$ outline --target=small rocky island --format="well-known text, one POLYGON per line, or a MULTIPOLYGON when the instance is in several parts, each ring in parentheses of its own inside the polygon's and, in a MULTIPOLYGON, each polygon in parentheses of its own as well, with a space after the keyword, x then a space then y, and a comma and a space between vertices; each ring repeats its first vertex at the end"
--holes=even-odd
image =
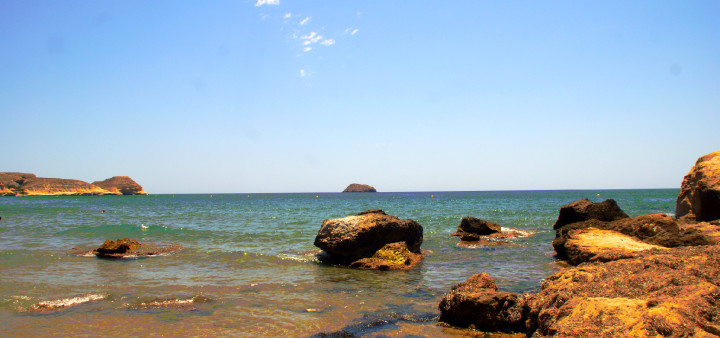
POLYGON ((354 192, 377 192, 375 188, 373 186, 362 184, 353 183, 348 186, 343 192, 343 193, 354 192))
POLYGON ((143 188, 133 180, 126 176, 117 176, 101 181, 96 181, 91 184, 80 180, 55 178, 43 178, 31 173, 7 172, 0 172, 0 196, 38 196, 47 195, 62 196, 89 195, 147 195, 143 188))

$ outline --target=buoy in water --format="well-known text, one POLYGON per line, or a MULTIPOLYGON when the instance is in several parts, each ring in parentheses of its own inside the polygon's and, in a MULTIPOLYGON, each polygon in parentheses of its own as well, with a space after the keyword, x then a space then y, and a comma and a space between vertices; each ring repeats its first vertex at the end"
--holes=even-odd
POLYGON ((600 197, 600 194, 598 192, 597 197, 600 197))
POLYGON ((317 195, 314 197, 319 198, 319 196, 317 195))
POLYGON ((432 195, 429 197, 434 198, 434 195, 430 194, 432 195))

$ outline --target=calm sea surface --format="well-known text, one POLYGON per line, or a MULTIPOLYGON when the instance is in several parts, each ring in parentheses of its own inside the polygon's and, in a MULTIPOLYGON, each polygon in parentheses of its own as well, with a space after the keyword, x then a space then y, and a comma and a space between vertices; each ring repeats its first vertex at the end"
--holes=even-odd
POLYGON ((561 206, 584 197, 596 202, 611 197, 631 216, 652 213, 673 213, 678 189, 658 190, 459 192, 345 194, 337 193, 305 194, 242 194, 69 197, 0 197, 0 336, 122 336, 306 336, 343 332, 363 336, 458 336, 468 332, 436 327, 437 303, 452 286, 479 272, 489 272, 503 291, 530 292, 537 290, 543 279, 558 269, 552 254, 553 226, 561 206), (320 251, 312 243, 324 219, 342 217, 377 207, 392 215, 415 220, 423 226, 425 260, 419 269, 407 272, 362 271, 318 264, 314 256, 320 251), (529 236, 511 240, 509 245, 474 248, 457 247, 458 239, 450 236, 465 215, 494 221, 506 228, 528 231, 529 236), (77 254, 72 248, 91 249, 109 240, 126 237, 145 242, 182 244, 186 249, 171 255, 139 259, 107 260, 77 254), (35 311, 40 303, 69 305, 58 311, 35 311))

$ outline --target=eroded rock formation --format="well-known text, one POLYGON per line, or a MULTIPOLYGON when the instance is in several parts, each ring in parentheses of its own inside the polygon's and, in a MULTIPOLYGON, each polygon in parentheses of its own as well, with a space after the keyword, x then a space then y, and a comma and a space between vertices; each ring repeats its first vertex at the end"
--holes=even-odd
POLYGON ((710 221, 720 219, 720 151, 716 151, 699 158, 694 166, 684 178, 681 185, 681 190, 677 199, 676 206, 676 218, 684 218, 696 219, 699 221, 710 221))

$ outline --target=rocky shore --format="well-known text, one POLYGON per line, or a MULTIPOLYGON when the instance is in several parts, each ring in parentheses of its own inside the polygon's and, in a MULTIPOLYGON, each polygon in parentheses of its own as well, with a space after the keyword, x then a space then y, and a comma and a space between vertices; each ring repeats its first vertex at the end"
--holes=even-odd
POLYGON ((485 273, 479 273, 452 288, 439 304, 441 325, 469 328, 486 333, 524 334, 529 337, 561 336, 570 337, 659 336, 720 336, 720 156, 720 151, 701 157, 683 181, 677 204, 677 217, 657 214, 628 217, 612 199, 597 204, 587 200, 580 200, 562 207, 555 225, 556 237, 553 243, 558 258, 567 261, 571 266, 547 278, 537 293, 521 295, 498 290, 492 277, 485 273))
POLYGON ((117 176, 101 181, 96 181, 91 184, 83 181, 71 179, 49 178, 38 177, 34 174, 28 173, 2 172, 0 175, 0 196, 31 196, 54 195, 145 195, 147 194, 140 185, 130 178, 126 176, 117 176))

